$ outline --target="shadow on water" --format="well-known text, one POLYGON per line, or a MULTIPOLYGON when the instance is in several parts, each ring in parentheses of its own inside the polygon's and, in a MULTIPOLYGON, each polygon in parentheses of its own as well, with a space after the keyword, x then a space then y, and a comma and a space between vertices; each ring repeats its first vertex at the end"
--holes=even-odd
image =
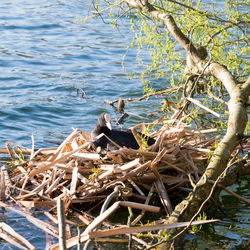
MULTIPOLYGON (((179 242, 176 249, 235 249, 242 250, 250 248, 250 230, 249 223, 250 219, 249 206, 248 206, 237 199, 229 195, 223 191, 220 196, 220 199, 224 205, 222 208, 221 206, 222 212, 217 209, 212 210, 210 215, 222 221, 213 225, 204 225, 201 230, 196 236, 190 233, 185 235, 184 239, 179 242)), ((247 199, 250 199, 250 193, 249 189, 250 185, 250 180, 246 176, 239 187, 237 184, 229 188, 229 189, 243 196, 247 199)))

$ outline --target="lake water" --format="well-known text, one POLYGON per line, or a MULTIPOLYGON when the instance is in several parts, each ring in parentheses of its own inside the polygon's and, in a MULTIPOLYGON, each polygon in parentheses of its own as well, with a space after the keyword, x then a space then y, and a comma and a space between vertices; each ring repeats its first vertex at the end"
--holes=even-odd
MULTIPOLYGON (((4 142, 11 141, 31 148, 31 137, 33 133, 36 147, 51 146, 46 140, 60 141, 72 131, 72 127, 82 129, 88 133, 94 125, 99 114, 104 111, 110 112, 114 121, 119 117, 111 106, 104 104, 105 99, 114 100, 120 97, 136 97, 142 94, 142 85, 139 76, 130 81, 123 69, 121 62, 133 34, 129 30, 129 25, 126 19, 122 20, 123 25, 117 30, 105 24, 99 19, 91 19, 86 24, 78 21, 88 15, 90 1, 70 0, 34 0, 1 0, 0 9, 0 127, 0 148, 4 148, 4 142), (86 93, 87 98, 83 98, 77 91, 76 88, 82 88, 86 93)), ((219 247, 221 243, 225 248, 245 246, 249 232, 249 210, 241 203, 230 198, 228 204, 234 208, 231 216, 235 218, 236 222, 228 221, 224 218, 222 223, 215 227, 216 233, 210 233, 211 238, 202 235, 198 236, 187 235, 183 242, 183 247, 196 245, 209 249, 219 247), (234 225, 233 229, 228 229, 229 224, 234 225)), ((44 233, 15 214, 10 213, 4 214, 0 213, 1 220, 13 227, 39 249, 44 249, 46 237, 44 233)), ((143 117, 156 109, 161 99, 155 98, 147 102, 131 103, 126 106, 126 111, 143 117)), ((130 50, 125 61, 126 71, 141 70, 136 63, 137 50, 130 50)), ((125 122, 125 126, 130 126, 143 120, 132 114, 125 122)), ((249 197, 248 184, 246 180, 244 185, 239 188, 245 197, 249 197)), ((157 86, 167 87, 167 78, 156 81, 157 86)), ((11 245, 0 242, 0 249, 8 249, 11 245)), ((227 200, 227 195, 222 197, 227 200)))
MULTIPOLYGON (((31 142, 30 136, 34 134, 36 146, 42 146, 45 138, 61 138, 71 132, 71 127, 76 127, 88 131, 94 126, 97 115, 104 111, 110 112, 114 119, 117 118, 110 106, 104 104, 105 99, 113 100, 120 97, 141 95, 142 91, 140 79, 129 81, 121 66, 122 59, 131 36, 125 26, 118 32, 108 25, 104 25, 100 20, 90 20, 87 24, 76 22, 88 14, 89 1, 27 1, 1 1, 0 18, 0 35, 1 39, 0 50, 0 67, 1 73, 0 98, 1 102, 0 125, 1 129, 0 140, 2 142, 9 140, 29 146, 31 142), (88 99, 82 98, 81 94, 77 94, 76 88, 82 88, 86 93, 88 99)), ((136 50, 128 54, 126 61, 127 70, 131 70, 135 65, 136 50)), ((149 110, 135 104, 130 111, 142 115, 149 110)))

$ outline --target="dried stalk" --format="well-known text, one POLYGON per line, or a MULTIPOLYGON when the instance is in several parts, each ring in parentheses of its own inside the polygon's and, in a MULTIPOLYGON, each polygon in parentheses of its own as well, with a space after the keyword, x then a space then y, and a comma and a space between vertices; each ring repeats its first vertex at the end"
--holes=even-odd
POLYGON ((58 219, 59 237, 59 242, 60 250, 66 250, 66 236, 65 223, 64 206, 64 201, 60 199, 58 199, 57 202, 57 211, 58 219))

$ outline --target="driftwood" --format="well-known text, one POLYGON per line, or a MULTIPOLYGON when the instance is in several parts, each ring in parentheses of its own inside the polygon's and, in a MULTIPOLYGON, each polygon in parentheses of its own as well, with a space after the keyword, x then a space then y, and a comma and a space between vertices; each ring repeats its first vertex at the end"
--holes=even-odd
MULTIPOLYGON (((195 131, 190 129, 184 124, 180 122, 175 126, 171 126, 168 121, 163 121, 150 136, 156 139, 156 143, 150 147, 137 150, 123 148, 108 152, 104 155, 99 153, 88 140, 88 135, 82 131, 76 129, 60 144, 58 148, 42 149, 35 150, 33 145, 31 150, 9 143, 8 150, 13 165, 1 167, 1 199, 0 206, 18 213, 25 217, 32 223, 54 237, 59 238, 62 248, 73 246, 90 239, 121 234, 132 234, 132 239, 145 246, 149 246, 142 238, 137 238, 135 233, 172 227, 169 225, 162 225, 157 222, 151 221, 156 225, 151 228, 144 225, 134 228, 139 221, 143 221, 148 212, 155 213, 155 220, 162 218, 166 221, 171 214, 176 204, 175 195, 171 195, 173 191, 178 192, 180 196, 186 196, 186 190, 191 190, 193 186, 200 178, 203 172, 200 166, 208 160, 209 154, 213 151, 217 136, 212 136, 216 130, 205 130, 195 131), (122 210, 124 206, 131 210, 142 212, 122 230, 107 221, 109 216, 122 210), (34 207, 39 208, 50 208, 50 212, 45 210, 45 215, 58 225, 57 216, 60 218, 59 231, 53 226, 43 222, 29 214, 10 206, 10 201, 16 205, 30 209, 34 207), (78 236, 71 236, 68 226, 79 227, 82 223, 88 227, 78 236), (26 161, 18 162, 12 159, 19 151, 30 155, 26 161), (78 218, 79 224, 68 219, 64 219, 62 215, 62 201, 65 205, 64 210, 65 214, 78 218), (101 209, 100 215, 95 218, 90 214, 93 209, 101 209), (75 212, 73 208, 80 205, 82 214, 75 212), (149 205, 152 200, 156 206, 149 205), (159 194, 152 197, 152 192, 159 194), (102 232, 97 228, 101 226, 102 232)), ((50 249, 57 249, 60 245, 53 245, 50 249)), ((176 223, 174 227, 188 225, 176 223)))

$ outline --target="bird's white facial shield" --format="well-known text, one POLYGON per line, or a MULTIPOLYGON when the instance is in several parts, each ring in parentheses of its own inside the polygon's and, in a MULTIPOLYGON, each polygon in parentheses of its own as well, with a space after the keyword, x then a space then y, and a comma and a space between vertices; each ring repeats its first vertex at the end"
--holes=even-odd
POLYGON ((110 130, 112 130, 111 121, 111 116, 110 115, 106 113, 105 115, 104 113, 104 117, 106 125, 110 130))

